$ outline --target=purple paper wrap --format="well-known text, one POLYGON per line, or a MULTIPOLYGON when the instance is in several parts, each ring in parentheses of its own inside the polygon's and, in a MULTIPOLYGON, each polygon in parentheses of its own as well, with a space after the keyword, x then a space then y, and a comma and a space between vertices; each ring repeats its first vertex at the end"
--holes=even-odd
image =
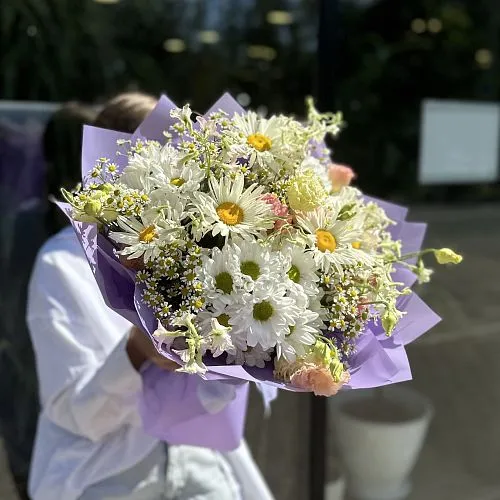
MULTIPOLYGON (((143 390, 140 405, 145 431, 171 443, 205 446, 221 450, 228 450, 237 447, 242 436, 249 381, 259 384, 266 403, 274 399, 278 388, 294 391, 300 390, 282 382, 274 381, 271 363, 263 369, 224 364, 218 359, 209 358, 205 360, 208 370, 204 378, 183 374, 165 372, 154 367, 143 370, 143 390), (202 402, 199 388, 214 381, 223 382, 234 388, 234 399, 218 412, 210 412, 202 402)), ((374 387, 411 379, 411 373, 404 346, 426 332, 440 320, 415 294, 400 298, 399 308, 407 313, 396 327, 392 336, 388 339, 380 325, 370 323, 357 342, 357 350, 350 360, 351 381, 347 387, 353 389, 374 387)), ((98 232, 95 226, 71 221, 74 227, 107 305, 147 333, 160 354, 179 362, 178 357, 163 350, 153 336, 157 323, 153 313, 141 300, 141 289, 135 284, 135 273, 121 265, 110 242, 98 232)), ((84 127, 82 159, 82 179, 86 178, 98 158, 107 157, 123 168, 126 163, 126 155, 118 153, 117 140, 144 138, 165 142, 163 133, 173 122, 169 112, 176 107, 168 98, 162 97, 155 109, 132 135, 124 134, 92 127, 84 127)), ((384 201, 366 197, 365 199, 379 204, 396 223, 390 230, 394 238, 402 240, 404 252, 417 251, 421 246, 425 231, 425 225, 405 221, 407 209, 384 201)), ((230 95, 225 94, 207 113, 222 110, 231 115, 244 111, 230 95)), ((401 267, 396 269, 394 278, 409 287, 417 278, 408 270, 401 267)), ((65 204, 58 204, 69 216, 70 207, 65 204)))
MULTIPOLYGON (((346 388, 357 389, 376 387, 409 380, 412 378, 409 362, 404 347, 432 328, 440 321, 440 317, 429 308, 414 292, 407 296, 401 297, 398 302, 398 308, 406 313, 396 327, 391 336, 387 337, 380 323, 376 325, 371 322, 357 341, 356 352, 350 360, 350 369, 351 379, 346 388)), ((396 223, 390 229, 393 238, 402 240, 402 253, 411 253, 420 250, 426 231, 426 225, 421 223, 412 223, 404 221, 409 210, 405 207, 374 198, 364 197, 365 201, 371 201, 382 207, 388 216, 396 223)), ((405 286, 410 286, 416 281, 416 277, 412 272, 398 265, 393 276, 395 281, 404 283, 405 286)))
POLYGON ((204 380, 199 377, 181 373, 167 373, 152 364, 143 373, 143 392, 140 402, 140 407, 144 428, 146 432, 171 444, 183 444, 206 447, 223 451, 229 451, 238 447, 243 434, 248 395, 249 384, 236 381, 233 386, 235 390, 235 398, 216 413, 210 413, 202 403, 198 390, 201 384, 207 386, 219 382, 215 381, 204 380))

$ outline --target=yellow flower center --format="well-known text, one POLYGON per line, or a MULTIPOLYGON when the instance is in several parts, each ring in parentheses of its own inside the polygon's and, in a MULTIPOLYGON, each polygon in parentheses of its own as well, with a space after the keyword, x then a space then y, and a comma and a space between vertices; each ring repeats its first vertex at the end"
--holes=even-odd
POLYGON ((227 225, 232 226, 236 225, 242 222, 244 218, 244 212, 242 208, 236 204, 231 202, 225 202, 220 204, 216 209, 217 214, 222 222, 223 222, 227 225))
POLYGON ((177 178, 175 178, 171 179, 170 184, 175 186, 176 187, 181 187, 185 182, 185 180, 183 178, 179 177, 177 178))
POLYGON ((357 241, 352 243, 352 247, 355 249, 360 249, 361 246, 361 242, 357 241))
POLYGON ((254 133, 247 137, 247 143, 255 149, 260 152, 269 151, 272 146, 272 140, 268 137, 260 133, 254 133))
POLYGON ((152 225, 143 229, 139 234, 139 240, 142 242, 146 243, 150 243, 155 239, 156 239, 158 235, 157 234, 154 226, 152 225))
POLYGON ((202 308, 204 304, 204 300, 200 298, 194 301, 194 307, 198 309, 200 309, 202 308))
POLYGON ((316 244, 319 250, 323 252, 329 251, 333 252, 337 247, 337 242, 334 236, 328 231, 319 228, 316 232, 316 244))

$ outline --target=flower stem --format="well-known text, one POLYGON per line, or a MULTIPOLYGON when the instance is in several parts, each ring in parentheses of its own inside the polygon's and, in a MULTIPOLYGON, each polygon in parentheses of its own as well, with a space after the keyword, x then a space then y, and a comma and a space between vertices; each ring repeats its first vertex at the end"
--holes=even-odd
POLYGON ((410 259, 416 257, 420 257, 426 254, 431 253, 433 253, 438 250, 433 248, 429 248, 416 252, 412 252, 407 254, 401 255, 399 259, 394 262, 399 262, 403 263, 402 261, 410 259))

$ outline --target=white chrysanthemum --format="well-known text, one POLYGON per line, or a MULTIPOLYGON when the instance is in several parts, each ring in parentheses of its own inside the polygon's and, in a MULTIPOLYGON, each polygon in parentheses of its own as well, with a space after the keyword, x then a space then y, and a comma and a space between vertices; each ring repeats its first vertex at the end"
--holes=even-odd
POLYGON ((336 271, 341 273, 343 267, 357 264, 359 261, 368 265, 373 262, 372 257, 362 250, 353 247, 360 239, 362 235, 359 222, 355 220, 341 221, 337 220, 339 209, 331 207, 321 207, 313 211, 297 214, 297 222, 309 235, 309 241, 315 261, 324 271, 328 271, 333 267, 336 271))
POLYGON ((215 304, 211 304, 205 309, 199 312, 196 317, 196 322, 199 327, 200 332, 202 336, 207 336, 211 330, 211 319, 216 318, 222 326, 230 327, 229 322, 229 316, 227 313, 227 308, 225 304, 219 303, 215 304))
POLYGON ((182 220, 190 217, 190 213, 188 209, 187 200, 176 193, 167 189, 165 190, 160 188, 152 191, 149 196, 150 201, 148 207, 147 212, 155 213, 162 213, 165 218, 174 222, 180 223, 182 220))
POLYGON ((241 275, 244 281, 246 290, 250 291, 257 280, 283 280, 285 273, 287 261, 281 252, 273 252, 270 248, 265 246, 259 241, 250 241, 238 239, 228 246, 228 250, 238 258, 234 261, 238 266, 238 271, 241 275))
POLYGON ((265 350, 259 345, 253 347, 249 347, 245 349, 237 349, 235 353, 228 354, 226 361, 228 365, 229 364, 245 365, 251 367, 265 368, 265 363, 271 360, 271 354, 272 350, 265 350))
POLYGON ((153 141, 145 143, 139 151, 133 153, 129 158, 127 166, 124 169, 118 181, 132 188, 144 191, 148 193, 157 185, 157 181, 151 176, 154 170, 161 160, 161 155, 162 147, 158 142, 153 141))
POLYGON ((212 177, 209 181, 209 193, 195 192, 193 202, 196 208, 194 216, 201 215, 200 226, 193 230, 198 239, 210 231, 214 236, 219 234, 223 236, 236 235, 246 239, 252 236, 260 236, 262 232, 273 227, 274 221, 270 205, 261 199, 264 187, 254 184, 244 190, 244 175, 237 175, 234 181, 224 178, 219 181, 212 177))
POLYGON ((259 344, 264 349, 269 349, 275 346, 278 339, 283 338, 288 331, 288 325, 293 324, 300 312, 293 299, 285 296, 286 288, 283 284, 278 284, 270 282, 257 282, 252 293, 246 293, 241 298, 241 302, 230 308, 231 312, 231 324, 235 334, 240 333, 246 335, 247 346, 254 347, 259 344))
POLYGON ((245 365, 252 367, 265 368, 265 363, 271 360, 270 351, 264 349, 258 345, 253 347, 249 347, 246 351, 243 352, 243 356, 245 361, 245 365))
POLYGON ((241 284, 241 274, 237 271, 238 265, 236 256, 225 248, 222 251, 217 248, 213 248, 211 257, 207 256, 203 256, 199 279, 202 284, 206 297, 218 307, 233 303, 238 299, 238 288, 241 284))
POLYGON ((178 150, 170 144, 165 144, 167 145, 160 146, 151 157, 155 161, 151 164, 150 175, 159 181, 159 183, 165 182, 170 179, 169 173, 171 173, 173 169, 175 169, 181 160, 181 156, 178 150))
POLYGON ((291 246, 285 247, 284 252, 289 264, 287 274, 288 278, 297 286, 301 288, 307 296, 313 297, 318 295, 319 291, 317 284, 319 281, 319 277, 317 273, 318 266, 315 261, 311 252, 301 247, 293 245, 291 246))
POLYGON ((293 324, 289 326, 289 331, 284 338, 279 340, 276 346, 276 351, 278 359, 282 357, 289 362, 294 362, 296 357, 300 357, 305 355, 309 346, 313 345, 316 341, 317 336, 321 333, 318 327, 322 325, 318 314, 309 310, 303 310, 293 324))
MULTIPOLYGON (((287 292, 287 296, 292 298, 297 306, 301 309, 309 308, 310 300, 315 296, 308 296, 304 291, 303 286, 292 284, 294 283, 289 281, 287 282, 290 286, 287 292)), ((318 295, 321 289, 317 288, 318 295)))
POLYGON ((245 363, 245 352, 246 352, 248 348, 246 347, 243 349, 237 348, 235 352, 231 354, 228 354, 226 358, 226 364, 244 365, 245 363))
POLYGON ((109 234, 110 239, 125 246, 119 253, 128 256, 129 260, 143 257, 145 262, 148 262, 159 256, 162 245, 171 243, 182 238, 183 231, 179 224, 172 223, 172 221, 164 219, 160 214, 154 213, 154 218, 152 214, 143 214, 141 221, 133 217, 118 216, 117 223, 122 231, 111 231, 109 234))

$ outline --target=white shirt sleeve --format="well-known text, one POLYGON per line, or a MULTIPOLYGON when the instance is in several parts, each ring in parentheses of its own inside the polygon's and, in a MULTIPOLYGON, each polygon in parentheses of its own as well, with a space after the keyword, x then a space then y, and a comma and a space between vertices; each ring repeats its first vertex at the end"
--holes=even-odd
POLYGON ((49 419, 64 429, 94 441, 127 425, 141 426, 137 398, 142 386, 140 375, 135 371, 128 358, 126 351, 127 334, 131 325, 108 308, 105 304, 87 262, 77 249, 71 246, 68 250, 42 251, 37 259, 30 284, 27 319, 36 355, 42 408, 49 419))

